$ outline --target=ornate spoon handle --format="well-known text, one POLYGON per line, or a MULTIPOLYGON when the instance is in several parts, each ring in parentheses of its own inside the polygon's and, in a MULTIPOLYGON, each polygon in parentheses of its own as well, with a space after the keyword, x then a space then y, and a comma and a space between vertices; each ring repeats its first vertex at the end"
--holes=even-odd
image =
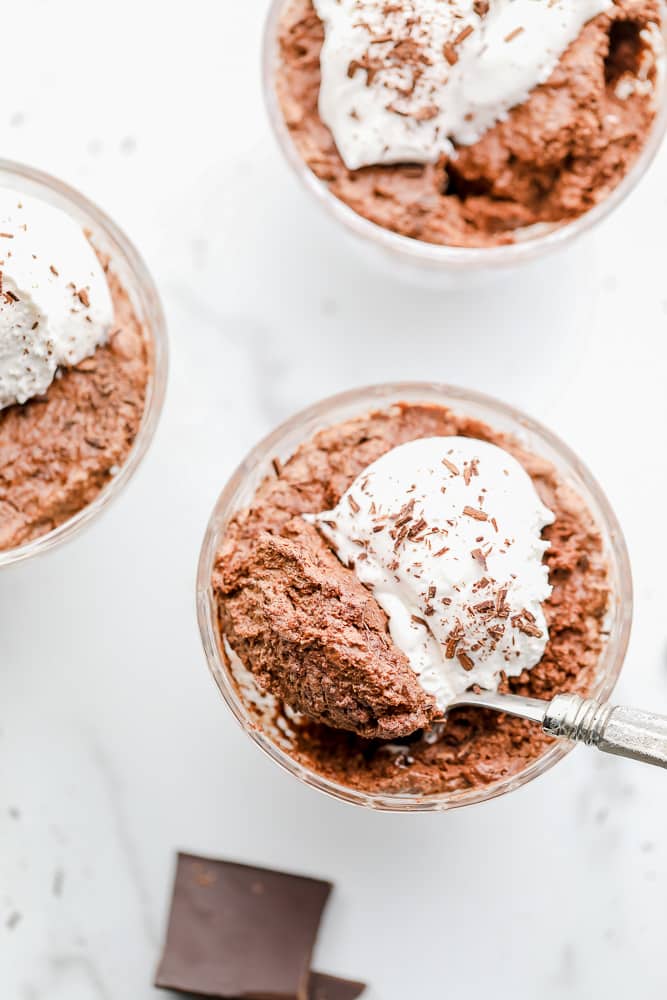
POLYGON ((513 695, 490 692, 466 692, 457 698, 450 707, 473 705, 531 720, 542 725, 544 731, 552 736, 595 747, 604 752, 667 768, 667 717, 639 710, 605 704, 573 694, 558 695, 550 702, 513 695))
POLYGON ((544 731, 548 734, 593 746, 604 752, 667 768, 667 717, 635 709, 604 704, 575 695, 558 695, 546 708, 543 724, 544 731))

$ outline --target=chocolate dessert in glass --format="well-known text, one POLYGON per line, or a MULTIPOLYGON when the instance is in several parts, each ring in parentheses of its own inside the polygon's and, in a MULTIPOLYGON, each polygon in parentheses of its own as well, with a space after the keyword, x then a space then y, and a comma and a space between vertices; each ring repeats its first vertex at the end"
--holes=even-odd
POLYGON ((0 175, 0 567, 43 553, 79 532, 117 496, 137 468, 152 439, 163 403, 167 368, 166 326, 157 291, 138 253, 117 226, 85 198, 56 179, 18 164, 1 162, 0 175))
POLYGON ((586 468, 552 433, 512 408, 475 392, 419 383, 376 386, 336 396, 292 418, 253 450, 226 487, 211 518, 202 551, 198 579, 198 618, 209 665, 228 705, 249 735, 275 760, 306 783, 348 801, 389 810, 438 810, 477 802, 514 789, 549 768, 568 751, 530 723, 470 707, 449 709, 459 693, 477 689, 512 692, 546 700, 563 691, 608 698, 623 663, 632 615, 631 577, 623 536, 604 495, 586 468))
POLYGON ((445 5, 434 0, 274 0, 267 20, 264 59, 265 90, 270 118, 283 152, 308 190, 359 244, 409 273, 464 276, 511 267, 570 241, 607 215, 633 188, 650 163, 662 139, 667 121, 664 97, 666 12, 662 0, 456 0, 445 5))

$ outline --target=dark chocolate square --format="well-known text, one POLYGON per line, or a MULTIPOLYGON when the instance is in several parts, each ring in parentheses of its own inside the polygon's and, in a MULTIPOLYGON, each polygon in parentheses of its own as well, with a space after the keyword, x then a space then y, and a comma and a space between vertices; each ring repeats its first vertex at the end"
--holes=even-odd
POLYGON ((345 980, 334 976, 312 972, 309 984, 309 1000, 356 1000, 363 993, 366 988, 365 984, 358 982, 345 980))
POLYGON ((156 986, 202 996, 251 1000, 307 1000, 311 959, 322 913, 332 887, 326 882, 239 864, 179 854, 166 942, 156 978, 156 986))

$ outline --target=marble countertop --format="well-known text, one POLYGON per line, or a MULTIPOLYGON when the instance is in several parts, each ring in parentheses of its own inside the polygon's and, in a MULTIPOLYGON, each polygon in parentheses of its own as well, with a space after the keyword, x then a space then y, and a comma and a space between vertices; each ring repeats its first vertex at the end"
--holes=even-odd
POLYGON ((208 515, 225 480, 252 443, 283 417, 324 395, 368 381, 431 378, 481 389, 525 409, 561 434, 596 472, 627 532, 636 583, 635 629, 618 699, 667 712, 666 540, 660 521, 667 484, 664 437, 667 420, 667 296, 662 230, 667 204, 667 148, 630 200, 583 245, 476 292, 429 292, 398 283, 364 268, 298 187, 277 152, 262 109, 258 54, 265 3, 236 3, 230 32, 230 3, 194 0, 187 5, 119 0, 104 21, 85 0, 24 0, 11 11, 11 39, 2 52, 5 95, 0 112, 1 154, 36 165, 74 184, 114 216, 142 250, 160 286, 171 327, 172 373, 164 417, 152 450, 129 489, 93 528, 52 556, 0 573, 0 996, 5 1000, 150 1000, 177 848, 331 877, 337 885, 318 943, 317 967, 372 982, 369 1000, 427 996, 620 1000, 634 991, 647 1000, 665 997, 664 902, 667 883, 667 789, 664 773, 580 749, 532 786, 488 805, 445 815, 387 816, 347 807, 301 786, 260 754, 228 715, 206 671, 194 613, 195 564, 208 515))

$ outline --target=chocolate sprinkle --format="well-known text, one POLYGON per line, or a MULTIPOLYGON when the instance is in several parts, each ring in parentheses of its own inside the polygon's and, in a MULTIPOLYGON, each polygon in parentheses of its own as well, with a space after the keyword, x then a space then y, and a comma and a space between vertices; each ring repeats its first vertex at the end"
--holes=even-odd
POLYGON ((461 475, 457 466, 446 458, 442 458, 442 464, 455 476, 461 475))
POLYGON ((466 506, 463 510, 463 515, 470 517, 479 521, 488 521, 488 515, 484 511, 470 506, 466 506))
POLYGON ((474 667, 474 662, 465 652, 457 653, 457 658, 463 668, 467 671, 471 671, 474 667))

